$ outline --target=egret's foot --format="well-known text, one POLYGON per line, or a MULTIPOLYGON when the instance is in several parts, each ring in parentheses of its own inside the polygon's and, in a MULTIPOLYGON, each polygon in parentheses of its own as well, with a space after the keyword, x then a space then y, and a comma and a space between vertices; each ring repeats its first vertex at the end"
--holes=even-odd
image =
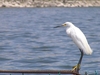
POLYGON ((77 64, 77 65, 73 67, 72 71, 75 71, 80 69, 80 64, 77 64))

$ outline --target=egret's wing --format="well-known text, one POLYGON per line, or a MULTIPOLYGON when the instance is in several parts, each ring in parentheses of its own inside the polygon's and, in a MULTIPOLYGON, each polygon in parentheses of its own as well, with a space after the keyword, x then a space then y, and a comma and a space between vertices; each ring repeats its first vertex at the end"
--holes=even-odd
POLYGON ((85 36, 81 30, 79 28, 75 27, 72 31, 71 33, 71 37, 75 44, 86 54, 91 54, 92 52, 92 51, 89 45, 85 36))

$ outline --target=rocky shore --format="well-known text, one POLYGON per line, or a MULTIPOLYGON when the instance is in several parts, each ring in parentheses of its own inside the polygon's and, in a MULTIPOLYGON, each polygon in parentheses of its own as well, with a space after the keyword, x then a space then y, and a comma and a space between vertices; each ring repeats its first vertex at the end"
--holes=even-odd
POLYGON ((0 0, 0 7, 100 7, 100 0, 0 0))

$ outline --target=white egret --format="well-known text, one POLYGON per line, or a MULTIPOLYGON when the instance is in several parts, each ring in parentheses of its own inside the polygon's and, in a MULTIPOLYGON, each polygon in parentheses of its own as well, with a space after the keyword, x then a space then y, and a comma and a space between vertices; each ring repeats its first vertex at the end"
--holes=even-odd
MULTIPOLYGON (((66 32, 67 33, 70 38, 71 36, 71 38, 76 45, 79 49, 81 53, 81 56, 78 63, 73 69, 73 70, 77 70, 78 71, 80 67, 83 56, 85 54, 89 55, 92 54, 93 51, 92 50, 89 45, 87 40, 84 34, 83 33, 78 27, 74 26, 75 25, 70 22, 66 22, 61 26, 66 26, 67 27, 66 32)), ((55 28, 62 27, 60 26, 56 26, 55 28)))

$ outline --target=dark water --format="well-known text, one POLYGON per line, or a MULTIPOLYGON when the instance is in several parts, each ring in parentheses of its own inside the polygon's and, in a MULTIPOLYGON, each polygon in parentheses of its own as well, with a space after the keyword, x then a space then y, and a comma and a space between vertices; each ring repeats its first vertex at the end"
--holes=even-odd
POLYGON ((67 28, 60 28, 54 29, 53 27, 60 25, 65 22, 68 21, 72 22, 73 23, 83 31, 87 38, 91 47, 93 50, 93 54, 89 56, 88 55, 84 55, 84 56, 81 67, 80 73, 82 74, 86 71, 90 74, 94 75, 95 69, 99 74, 100 72, 100 8, 0 8, 0 69, 3 70, 49 70, 47 69, 54 70, 63 70, 67 69, 71 70, 74 65, 76 65, 80 56, 80 53, 78 49, 74 44, 71 39, 67 36, 65 30, 67 28))

